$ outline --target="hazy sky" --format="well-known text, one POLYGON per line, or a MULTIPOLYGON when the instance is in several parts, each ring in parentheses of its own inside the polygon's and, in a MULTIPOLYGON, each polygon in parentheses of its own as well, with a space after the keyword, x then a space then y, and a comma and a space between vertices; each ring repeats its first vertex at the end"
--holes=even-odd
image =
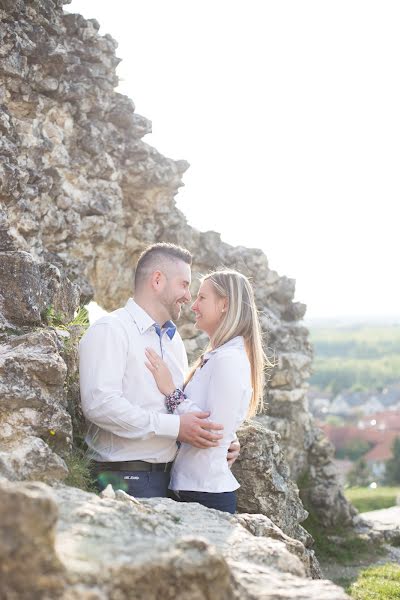
POLYGON ((399 1, 254 0, 201 0, 74 0, 64 9, 98 19, 102 33, 109 33, 119 42, 118 56, 123 59, 118 69, 121 81, 119 90, 133 98, 137 111, 153 121, 153 133, 144 139, 168 157, 187 159, 192 165, 184 177, 185 186, 178 194, 177 203, 192 225, 201 230, 218 230, 226 242, 264 249, 272 269, 297 280, 296 298, 308 305, 307 316, 361 315, 399 315, 400 279, 399 259, 400 125, 400 5, 399 1))

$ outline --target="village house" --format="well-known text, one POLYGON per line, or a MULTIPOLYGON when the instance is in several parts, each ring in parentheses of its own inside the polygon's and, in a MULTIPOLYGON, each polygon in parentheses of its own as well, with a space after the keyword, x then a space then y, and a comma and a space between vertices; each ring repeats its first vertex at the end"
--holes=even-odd
MULTIPOLYGON (((392 456, 392 448, 395 438, 400 436, 400 412, 387 410, 369 416, 360 418, 357 425, 347 426, 336 426, 328 424, 320 424, 320 426, 334 446, 336 451, 340 450, 349 446, 350 442, 357 440, 365 442, 370 445, 370 449, 363 455, 375 479, 382 482, 385 475, 385 464, 392 456)), ((341 472, 343 463, 343 468, 347 474, 349 468, 348 461, 336 461, 337 468, 341 472)))

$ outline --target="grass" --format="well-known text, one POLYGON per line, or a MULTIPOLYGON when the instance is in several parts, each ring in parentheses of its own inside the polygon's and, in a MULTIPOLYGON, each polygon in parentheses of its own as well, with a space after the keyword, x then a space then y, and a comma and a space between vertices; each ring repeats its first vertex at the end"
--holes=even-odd
POLYGON ((90 470, 90 462, 82 449, 75 447, 69 455, 65 459, 69 472, 67 477, 64 481, 65 484, 72 487, 76 487, 89 492, 96 492, 96 490, 94 478, 90 470))
POLYGON ((380 546, 373 544, 367 539, 355 536, 354 531, 350 529, 336 527, 330 530, 322 527, 311 511, 309 517, 301 525, 313 536, 315 543, 313 548, 319 561, 322 563, 334 562, 343 565, 350 565, 365 562, 369 563, 385 554, 384 549, 380 546))
POLYGON ((400 596, 400 566, 390 563, 384 565, 375 567, 370 567, 360 572, 357 580, 346 590, 354 600, 399 600, 400 596))
POLYGON ((374 489, 366 487, 356 487, 354 488, 349 488, 345 490, 345 497, 361 512, 365 512, 387 508, 396 505, 396 496, 400 494, 400 487, 378 487, 374 489))

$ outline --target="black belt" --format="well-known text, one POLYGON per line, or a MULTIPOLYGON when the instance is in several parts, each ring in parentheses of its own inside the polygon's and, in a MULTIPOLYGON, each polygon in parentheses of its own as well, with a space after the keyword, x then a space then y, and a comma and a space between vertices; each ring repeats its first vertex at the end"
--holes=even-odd
POLYGON ((148 471, 146 472, 157 471, 170 472, 172 466, 172 462, 164 463, 151 463, 143 461, 131 461, 109 462, 101 462, 93 461, 93 465, 97 471, 148 471))

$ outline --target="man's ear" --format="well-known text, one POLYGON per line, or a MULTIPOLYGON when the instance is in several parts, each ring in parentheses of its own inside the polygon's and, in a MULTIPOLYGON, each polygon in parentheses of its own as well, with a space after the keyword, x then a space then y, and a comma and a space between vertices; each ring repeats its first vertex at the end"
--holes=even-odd
POLYGON ((154 271, 151 277, 151 282, 153 289, 157 290, 160 289, 161 283, 162 285, 163 275, 161 271, 154 271))

